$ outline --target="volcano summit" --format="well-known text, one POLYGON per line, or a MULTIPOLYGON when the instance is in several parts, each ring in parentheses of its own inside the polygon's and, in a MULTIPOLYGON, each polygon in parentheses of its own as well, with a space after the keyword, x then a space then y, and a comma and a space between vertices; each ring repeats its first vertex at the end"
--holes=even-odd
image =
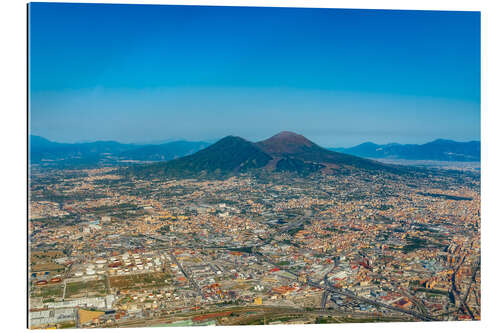
POLYGON ((237 136, 227 136, 208 147, 193 154, 170 161, 151 164, 146 166, 136 166, 129 169, 136 175, 140 177, 149 176, 164 176, 173 178, 200 177, 206 176, 211 177, 225 177, 253 171, 288 172, 304 176, 319 172, 329 174, 357 169, 394 171, 398 168, 370 160, 342 153, 334 152, 321 147, 301 135, 292 132, 284 131, 262 141, 254 143, 237 136))

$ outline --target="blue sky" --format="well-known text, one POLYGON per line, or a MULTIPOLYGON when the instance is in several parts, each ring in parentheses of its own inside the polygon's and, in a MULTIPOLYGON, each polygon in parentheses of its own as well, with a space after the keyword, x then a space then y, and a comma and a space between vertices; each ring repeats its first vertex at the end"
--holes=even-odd
POLYGON ((214 140, 230 134, 253 140, 260 140, 283 130, 295 131, 324 146, 351 146, 365 141, 421 143, 442 137, 462 141, 480 139, 480 14, 475 12, 403 11, 228 7, 117 5, 64 4, 32 3, 30 7, 30 132, 60 142, 115 140, 122 142, 143 142, 176 138, 192 140, 214 140))

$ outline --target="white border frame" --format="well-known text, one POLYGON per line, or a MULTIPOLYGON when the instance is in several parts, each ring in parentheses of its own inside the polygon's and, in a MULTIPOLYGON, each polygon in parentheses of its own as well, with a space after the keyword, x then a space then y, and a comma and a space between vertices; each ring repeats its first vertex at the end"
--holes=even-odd
MULTIPOLYGON (((368 330, 372 332, 399 332, 403 330, 410 332, 418 332, 425 329, 451 331, 492 330, 500 325, 497 321, 496 302, 500 297, 496 281, 500 266, 497 259, 500 216, 496 210, 498 177, 499 110, 498 95, 499 62, 500 56, 498 38, 500 20, 497 1, 431 0, 410 1, 384 0, 309 0, 204 0, 148 1, 110 0, 62 1, 53 0, 52 2, 75 2, 98 3, 204 5, 291 7, 433 10, 452 10, 481 11, 481 53, 482 78, 481 85, 482 196, 482 319, 478 322, 398 323, 321 325, 259 326, 258 329, 270 332, 276 329, 284 329, 294 332, 311 329, 326 332, 333 329, 343 332, 359 332, 368 330)), ((2 172, 1 194, 2 260, 2 328, 9 332, 26 331, 26 213, 27 202, 26 151, 27 125, 26 96, 26 2, 22 0, 2 0, 0 40, 3 45, 1 67, 1 98, 2 172)), ((168 330, 206 333, 237 330, 243 332, 253 332, 257 326, 240 327, 172 328, 168 330)), ((112 332, 153 332, 154 328, 138 328, 134 329, 116 329, 112 332)))

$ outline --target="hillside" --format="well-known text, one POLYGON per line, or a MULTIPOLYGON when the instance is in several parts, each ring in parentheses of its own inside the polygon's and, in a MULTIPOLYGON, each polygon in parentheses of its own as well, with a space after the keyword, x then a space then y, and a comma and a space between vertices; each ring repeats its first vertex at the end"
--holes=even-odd
POLYGON ((191 155, 183 157, 167 162, 160 162, 145 166, 135 166, 128 169, 129 172, 138 176, 143 176, 194 177, 208 175, 216 177, 234 174, 265 166, 272 158, 254 144, 239 137, 233 136, 227 136, 210 146, 191 155))
POLYGON ((290 132, 282 132, 266 140, 255 143, 250 142, 239 137, 229 136, 206 148, 194 154, 166 162, 156 163, 144 166, 135 166, 128 169, 128 173, 141 177, 148 177, 163 176, 176 178, 183 177, 225 177, 247 171, 258 170, 270 172, 286 172, 295 173, 302 176, 306 176, 316 172, 327 173, 334 173, 342 171, 357 169, 370 170, 384 170, 396 173, 401 168, 345 154, 330 151, 317 145, 301 135, 290 132))

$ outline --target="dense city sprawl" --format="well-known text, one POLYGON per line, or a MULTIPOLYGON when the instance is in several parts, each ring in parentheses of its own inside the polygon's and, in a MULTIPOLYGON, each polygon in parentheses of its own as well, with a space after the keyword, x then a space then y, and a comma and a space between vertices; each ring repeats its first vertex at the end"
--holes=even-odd
POLYGON ((437 173, 424 177, 357 171, 340 175, 314 175, 307 177, 292 177, 286 173, 271 173, 265 177, 248 174, 217 180, 183 179, 138 179, 125 177, 115 167, 72 170, 32 170, 29 196, 29 323, 32 328, 61 327, 93 327, 223 325, 395 321, 480 320, 480 194, 478 173, 437 173))

